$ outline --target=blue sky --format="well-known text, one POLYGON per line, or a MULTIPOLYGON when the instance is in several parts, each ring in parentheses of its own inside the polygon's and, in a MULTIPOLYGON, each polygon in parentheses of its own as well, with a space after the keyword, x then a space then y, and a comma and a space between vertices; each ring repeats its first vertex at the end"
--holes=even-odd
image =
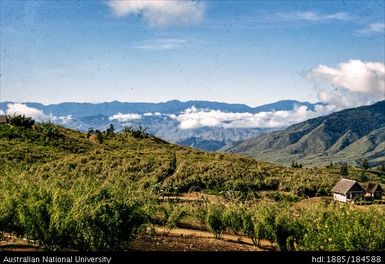
POLYGON ((98 102, 117 100, 128 101, 160 102, 173 99, 186 100, 206 100, 248 104, 252 106, 284 99, 335 102, 335 97, 348 91, 350 97, 343 102, 347 105, 362 95, 368 100, 373 100, 373 92, 383 89, 379 81, 383 81, 384 45, 384 1, 361 1, 192 1, 110 1, 106 0, 82 1, 19 1, 1 0, 1 101, 56 103, 65 101, 98 102), (361 91, 350 82, 359 67, 365 90, 361 91), (337 85, 340 91, 333 94, 330 89, 337 85))

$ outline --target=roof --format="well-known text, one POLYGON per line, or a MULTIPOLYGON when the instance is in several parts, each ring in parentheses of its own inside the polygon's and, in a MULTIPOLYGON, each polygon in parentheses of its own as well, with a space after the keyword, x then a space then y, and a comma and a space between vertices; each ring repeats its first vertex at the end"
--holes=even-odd
POLYGON ((351 190, 357 191, 361 191, 365 192, 365 191, 360 184, 353 180, 346 179, 342 179, 333 187, 332 192, 341 194, 345 194, 351 190))
POLYGON ((369 193, 373 193, 377 191, 383 192, 383 191, 382 187, 378 184, 373 183, 369 183, 366 189, 367 192, 369 193))
POLYGON ((5 115, 0 115, 0 123, 7 123, 7 116, 5 115))

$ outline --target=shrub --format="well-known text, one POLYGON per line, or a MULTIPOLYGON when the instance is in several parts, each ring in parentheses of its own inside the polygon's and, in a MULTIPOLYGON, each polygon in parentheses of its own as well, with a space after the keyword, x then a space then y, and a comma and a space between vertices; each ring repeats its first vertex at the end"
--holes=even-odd
POLYGON ((24 115, 11 115, 9 116, 8 117, 8 122, 13 126, 17 127, 32 128, 32 127, 35 123, 35 119, 34 121, 31 117, 27 117, 24 115))
POLYGON ((347 176, 349 174, 348 169, 348 165, 345 163, 343 163, 340 168, 340 175, 345 176, 347 176))
POLYGON ((97 130, 95 132, 97 142, 100 144, 104 143, 103 142, 103 133, 102 135, 101 131, 97 130))
POLYGON ((174 228, 178 226, 181 222, 187 215, 188 210, 184 206, 175 204, 168 203, 160 206, 159 209, 161 213, 161 224, 167 229, 167 233, 168 233, 174 228))
POLYGON ((275 226, 275 236, 279 249, 284 251, 289 250, 296 250, 299 242, 301 244, 304 233, 304 227, 300 222, 297 217, 293 216, 292 212, 288 210, 282 210, 278 215, 276 219, 275 226))
POLYGON ((220 238, 221 234, 222 234, 226 227, 223 217, 223 211, 224 209, 222 205, 216 204, 209 208, 207 215, 207 222, 209 229, 213 232, 214 236, 216 239, 220 238))
POLYGON ((320 206, 313 208, 304 210, 301 215, 300 220, 304 228, 304 234, 303 239, 300 245, 300 250, 356 251, 380 251, 385 249, 385 238, 383 235, 383 229, 385 225, 385 212, 372 210, 366 211, 355 210, 343 205, 334 205, 332 204, 324 208, 320 206))
POLYGON ((14 232, 18 235, 38 241, 45 249, 107 250, 115 250, 124 249, 136 234, 148 221, 148 215, 144 209, 143 198, 132 192, 129 187, 124 184, 117 183, 101 185, 93 180, 77 179, 72 188, 67 188, 66 184, 56 179, 27 179, 25 174, 14 178, 3 176, 0 186, 0 199, 5 202, 0 203, 0 232, 14 232))
POLYGON ((78 216, 74 215, 78 226, 77 227, 80 232, 80 241, 78 241, 78 247, 85 250, 116 250, 126 248, 128 244, 134 236, 146 221, 146 216, 141 209, 141 203, 135 199, 127 200, 122 200, 109 194, 108 190, 101 190, 78 208, 74 207, 72 213, 77 214, 80 209, 82 213, 78 216))
POLYGON ((59 132, 57 128, 50 122, 46 123, 42 123, 39 125, 39 129, 44 137, 46 142, 48 141, 59 137, 59 132))
POLYGON ((244 212, 240 207, 236 205, 232 205, 227 208, 224 212, 223 217, 223 221, 229 231, 234 233, 236 234, 240 234, 243 228, 243 220, 242 216, 244 212))

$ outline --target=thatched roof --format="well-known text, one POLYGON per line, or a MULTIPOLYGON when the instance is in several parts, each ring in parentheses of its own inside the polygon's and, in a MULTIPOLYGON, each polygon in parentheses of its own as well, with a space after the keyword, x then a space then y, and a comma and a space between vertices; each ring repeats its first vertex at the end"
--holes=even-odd
POLYGON ((367 192, 369 193, 373 193, 377 191, 382 192, 383 192, 383 191, 382 187, 378 184, 373 183, 369 183, 366 189, 367 192))
POLYGON ((0 123, 7 123, 7 116, 5 115, 0 115, 0 123))
POLYGON ((349 192, 350 191, 360 191, 365 192, 365 191, 359 183, 355 181, 347 179, 342 179, 333 187, 332 192, 335 193, 347 195, 345 194, 349 192))

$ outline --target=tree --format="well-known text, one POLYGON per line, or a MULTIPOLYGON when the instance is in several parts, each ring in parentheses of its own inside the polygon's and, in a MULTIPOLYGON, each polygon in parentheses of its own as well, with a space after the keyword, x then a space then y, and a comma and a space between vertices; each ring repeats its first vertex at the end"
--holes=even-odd
POLYGON ((95 133, 94 127, 90 127, 88 130, 87 134, 87 138, 88 138, 93 134, 95 133))
POLYGON ((106 130, 107 134, 108 135, 113 134, 115 130, 113 124, 110 124, 108 129, 106 130))
POLYGON ((340 175, 345 176, 349 174, 348 169, 348 165, 345 163, 343 163, 340 168, 340 175))
POLYGON ((359 178, 361 182, 365 182, 368 181, 368 177, 365 172, 367 171, 364 170, 362 171, 361 172, 359 178))
POLYGON ((297 161, 292 161, 292 163, 291 167, 294 168, 301 168, 304 166, 302 164, 298 164, 297 161))
POLYGON ((12 115, 8 116, 9 124, 16 127, 32 128, 32 127, 35 123, 35 119, 34 121, 31 117, 27 117, 24 115, 12 115))
POLYGON ((128 126, 124 126, 122 132, 125 134, 132 134, 133 130, 133 128, 128 126))
POLYGON ((95 131, 96 138, 98 142, 98 143, 102 144, 103 142, 103 137, 102 133, 98 130, 95 131))
POLYGON ((370 167, 367 159, 364 159, 362 162, 361 166, 364 171, 365 169, 365 171, 369 169, 370 167))

